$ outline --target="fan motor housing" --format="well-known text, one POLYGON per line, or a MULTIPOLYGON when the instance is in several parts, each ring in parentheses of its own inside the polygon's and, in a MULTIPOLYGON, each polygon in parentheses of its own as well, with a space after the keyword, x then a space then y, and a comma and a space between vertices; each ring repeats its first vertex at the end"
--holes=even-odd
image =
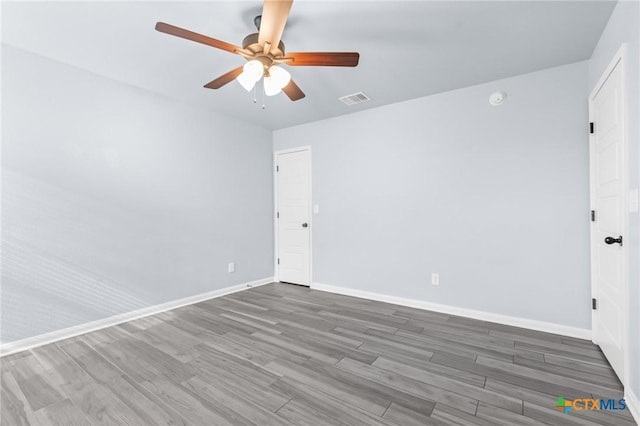
MULTIPOLYGON (((247 36, 243 39, 242 46, 243 48, 252 52, 255 54, 263 53, 263 47, 259 43, 259 33, 254 33, 247 36)), ((268 54, 274 57, 279 57, 284 56, 285 52, 285 47, 284 42, 280 41, 277 48, 272 46, 268 54)))

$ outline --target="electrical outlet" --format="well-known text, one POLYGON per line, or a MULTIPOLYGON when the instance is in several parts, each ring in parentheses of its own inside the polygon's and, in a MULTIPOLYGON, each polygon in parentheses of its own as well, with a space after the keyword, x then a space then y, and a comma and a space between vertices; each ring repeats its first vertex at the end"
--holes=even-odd
POLYGON ((432 273, 431 276, 431 281, 432 285, 439 285, 439 273, 432 273))
POLYGON ((234 262, 230 262, 228 265, 228 273, 232 273, 235 272, 235 266, 234 262))

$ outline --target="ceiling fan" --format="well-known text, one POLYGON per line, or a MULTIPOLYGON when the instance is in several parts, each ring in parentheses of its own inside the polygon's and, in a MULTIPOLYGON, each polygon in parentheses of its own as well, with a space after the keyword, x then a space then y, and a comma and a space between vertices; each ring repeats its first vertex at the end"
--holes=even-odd
POLYGON ((264 77, 264 86, 265 94, 271 96, 283 91, 293 102, 306 96, 293 80, 288 72, 279 65, 284 64, 291 66, 331 66, 354 67, 358 65, 359 53, 355 52, 307 52, 285 53, 285 47, 281 38, 292 4, 294 0, 264 0, 262 15, 255 17, 254 22, 259 32, 245 36, 241 47, 162 22, 156 24, 155 29, 164 33, 200 43, 243 56, 249 62, 226 73, 206 84, 204 88, 218 89, 235 79, 248 91, 252 90, 256 82, 264 77))

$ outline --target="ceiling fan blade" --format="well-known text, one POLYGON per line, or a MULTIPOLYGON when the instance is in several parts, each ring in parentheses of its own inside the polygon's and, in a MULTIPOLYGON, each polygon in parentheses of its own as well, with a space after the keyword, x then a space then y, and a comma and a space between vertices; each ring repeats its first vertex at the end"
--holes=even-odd
POLYGON ((354 67, 358 65, 359 59, 359 53, 355 52, 298 52, 294 53, 287 53, 283 62, 290 66, 333 66, 354 67), (286 59, 291 58, 291 60, 286 59))
POLYGON ((241 47, 219 40, 200 34, 162 22, 157 22, 155 29, 160 32, 179 37, 223 50, 233 53, 237 53, 243 50, 241 47))
POLYGON ((296 101, 305 97, 305 95, 293 80, 292 78, 290 81, 282 90, 292 101, 296 101))
POLYGON ((232 81, 239 75, 243 72, 243 65, 228 72, 208 83, 203 87, 213 89, 218 89, 232 81))
POLYGON ((272 46, 277 48, 281 38, 292 4, 293 0, 265 0, 264 3, 261 18, 258 42, 264 47, 266 53, 268 53, 268 49, 272 46))

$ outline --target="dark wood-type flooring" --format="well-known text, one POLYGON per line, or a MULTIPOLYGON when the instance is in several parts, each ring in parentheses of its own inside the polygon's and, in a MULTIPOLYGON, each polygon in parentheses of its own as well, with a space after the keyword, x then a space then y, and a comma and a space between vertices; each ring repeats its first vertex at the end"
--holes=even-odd
POLYGON ((635 425, 628 411, 570 411, 567 415, 553 408, 559 398, 622 398, 622 387, 602 353, 589 341, 328 293, 286 284, 270 284, 123 324, 2 358, 1 425, 290 425, 537 425, 635 425))

